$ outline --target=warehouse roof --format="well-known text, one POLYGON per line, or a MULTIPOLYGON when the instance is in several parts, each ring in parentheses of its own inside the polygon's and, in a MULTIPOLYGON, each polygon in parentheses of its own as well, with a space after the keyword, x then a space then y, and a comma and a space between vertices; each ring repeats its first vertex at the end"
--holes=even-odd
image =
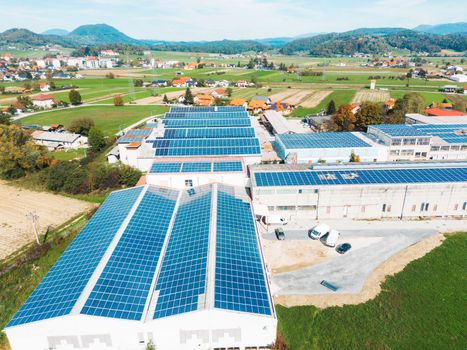
POLYGON ((382 124, 378 125, 370 125, 368 129, 375 129, 390 137, 419 137, 428 136, 427 134, 409 125, 401 124, 382 124))
POLYGON ((64 132, 56 132, 38 131, 34 131, 32 134, 32 138, 35 140, 45 141, 52 142, 59 142, 72 143, 82 136, 81 135, 72 133, 64 132))
POLYGON ((294 134, 284 134, 276 135, 276 140, 284 144, 286 149, 295 149, 318 148, 329 148, 358 147, 371 147, 371 145, 355 135, 354 133, 348 132, 324 132, 320 133, 294 134))
POLYGON ((69 314, 82 314, 121 319, 147 321, 202 309, 221 309, 273 317, 273 309, 249 200, 244 189, 215 184, 181 191, 150 186, 137 187, 112 193, 75 239, 6 327, 10 327, 69 314))

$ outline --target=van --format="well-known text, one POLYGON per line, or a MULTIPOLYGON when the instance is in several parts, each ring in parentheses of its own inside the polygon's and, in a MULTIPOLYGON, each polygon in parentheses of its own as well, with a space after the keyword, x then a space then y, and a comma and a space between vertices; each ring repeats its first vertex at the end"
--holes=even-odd
POLYGON ((328 225, 324 224, 320 224, 316 226, 309 230, 308 234, 311 239, 319 239, 330 231, 330 227, 328 225))
POLYGON ((287 219, 277 215, 271 215, 269 216, 263 216, 262 218, 262 222, 267 225, 285 225, 288 223, 287 219))
POLYGON ((322 237, 326 239, 324 239, 324 244, 327 246, 331 247, 335 247, 336 244, 340 236, 340 234, 337 230, 331 229, 333 230, 330 230, 326 237, 322 237))

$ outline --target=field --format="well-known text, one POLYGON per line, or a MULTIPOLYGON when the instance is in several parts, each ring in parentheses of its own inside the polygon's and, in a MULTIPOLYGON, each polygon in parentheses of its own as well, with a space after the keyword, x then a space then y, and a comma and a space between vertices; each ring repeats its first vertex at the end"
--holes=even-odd
POLYGON ((25 244, 30 242, 35 239, 33 233, 31 220, 25 216, 31 212, 37 214, 38 218, 37 225, 39 232, 43 233, 49 225, 55 226, 68 220, 82 212, 90 210, 93 206, 89 203, 52 194, 43 192, 35 192, 10 186, 4 183, 0 182, 0 198, 2 198, 0 205, 0 260, 17 250, 25 244))
POLYGON ((352 100, 357 91, 354 90, 334 90, 318 103, 315 107, 309 108, 299 107, 294 110, 292 114, 293 117, 302 117, 307 114, 311 114, 320 112, 322 110, 327 108, 327 106, 331 100, 334 100, 336 106, 351 103, 352 100))
POLYGON ((22 124, 28 124, 49 125, 55 123, 63 124, 66 128, 74 119, 85 117, 94 120, 96 127, 100 128, 106 136, 110 136, 127 127, 149 116, 162 114, 167 111, 167 107, 161 106, 137 106, 131 105, 122 107, 108 106, 86 106, 40 113, 20 119, 22 124))
POLYGON ((387 279, 382 286, 383 292, 374 299, 364 304, 320 309, 310 306, 288 308, 277 306, 280 334, 290 350, 339 349, 465 349, 466 340, 465 325, 467 321, 464 304, 467 294, 465 289, 467 261, 465 254, 467 247, 467 232, 447 237, 442 245, 422 258, 411 263, 400 273, 387 279))
POLYGON ((363 91, 358 91, 356 95, 354 97, 352 102, 359 103, 366 102, 364 101, 377 102, 382 102, 387 101, 390 97, 390 95, 388 91, 368 90, 361 90, 363 91))

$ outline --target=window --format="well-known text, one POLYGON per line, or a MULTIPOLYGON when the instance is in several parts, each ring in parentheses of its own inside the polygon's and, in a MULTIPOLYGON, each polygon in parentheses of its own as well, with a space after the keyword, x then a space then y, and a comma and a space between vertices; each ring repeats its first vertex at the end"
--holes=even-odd
POLYGON ((402 156, 412 156, 414 154, 414 150, 402 150, 401 153, 402 156))
POLYGON ((316 192, 319 190, 315 189, 317 190, 313 189, 301 189, 300 188, 299 193, 304 194, 318 193, 316 192))
POLYGON ((298 211, 299 210, 308 211, 312 211, 316 210, 316 206, 314 205, 305 205, 303 206, 297 206, 298 211))
POLYGON ((294 206, 277 206, 277 210, 287 211, 291 210, 295 210, 297 208, 294 206))
POLYGON ((455 204, 454 206, 454 210, 457 211, 459 206, 457 205, 459 204, 455 204))
POLYGON ((275 207, 273 206, 268 206, 268 210, 270 211, 274 211, 275 209, 275 207))
POLYGON ((422 138, 418 139, 418 144, 421 145, 429 145, 430 141, 430 139, 428 138, 422 138))
POLYGON ((420 211, 428 211, 429 207, 429 203, 421 203, 420 211))
POLYGON ((416 139, 414 138, 405 138, 407 139, 403 139, 403 144, 406 145, 415 145, 416 143, 416 139))
POLYGON ((464 202, 462 207, 462 211, 463 209, 465 211, 467 208, 467 202, 464 202))
POLYGON ((460 150, 460 146, 451 146, 451 151, 459 151, 460 150))
POLYGON ((390 155, 394 156, 398 156, 400 153, 400 151, 398 150, 391 150, 390 153, 390 155))
POLYGON ((416 211, 416 205, 412 205, 412 207, 411 211, 414 212, 416 211))
POLYGON ((439 151, 440 150, 440 146, 431 146, 431 151, 439 151))
POLYGON ((382 212, 386 212, 386 204, 383 204, 382 208, 382 212))
POLYGON ((401 145, 401 141, 403 140, 400 139, 393 139, 391 143, 393 145, 401 145))
POLYGON ((449 151, 450 147, 451 146, 441 146, 441 151, 449 151))
POLYGON ((188 187, 193 187, 193 180, 189 179, 186 179, 185 182, 185 186, 188 187))

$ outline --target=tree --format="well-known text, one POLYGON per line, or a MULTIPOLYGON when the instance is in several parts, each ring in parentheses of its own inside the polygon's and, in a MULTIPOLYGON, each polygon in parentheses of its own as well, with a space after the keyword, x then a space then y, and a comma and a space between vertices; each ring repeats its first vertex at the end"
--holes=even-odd
POLYGON ((144 83, 145 82, 141 79, 137 79, 133 81, 134 86, 137 87, 142 87, 144 83))
POLYGON ((424 109, 425 105, 425 99, 420 94, 416 93, 409 93, 404 95, 402 99, 397 100, 395 106, 391 112, 388 115, 386 122, 392 124, 403 124, 407 113, 422 113, 424 109))
POLYGON ((231 98, 233 91, 234 90, 230 87, 229 86, 226 90, 226 92, 229 98, 230 96, 231 98))
POLYGON ((69 93, 69 99, 71 104, 74 105, 80 105, 82 100, 81 96, 78 90, 72 89, 69 93))
POLYGON ((47 151, 33 143, 31 139, 30 134, 24 131, 18 125, 0 125, 0 177, 7 179, 18 178, 25 175, 28 172, 34 171, 46 167, 49 163, 49 159, 47 156, 47 151))
POLYGON ((146 350, 156 350, 156 348, 153 342, 151 341, 153 340, 149 340, 149 341, 146 346, 145 349, 146 350))
POLYGON ((357 155, 352 151, 349 161, 350 162, 360 162, 360 157, 361 156, 357 155))
POLYGON ((360 130, 366 130, 368 125, 377 124, 383 124, 382 111, 381 107, 378 103, 374 102, 367 101, 362 104, 360 109, 356 115, 356 128, 360 130))
POLYGON ((11 123, 11 115, 7 113, 0 112, 0 125, 10 125, 11 123))
POLYGON ((106 74, 106 78, 110 79, 114 79, 115 77, 115 76, 112 72, 108 72, 110 73, 106 74))
POLYGON ((355 115, 353 114, 351 105, 347 104, 343 105, 342 104, 334 115, 333 114, 332 120, 337 126, 337 130, 340 131, 351 131, 355 129, 355 125, 356 119, 355 115))
POLYGON ((118 95, 113 98, 114 107, 115 106, 124 106, 124 101, 122 97, 120 96, 122 95, 118 95))
POLYGON ((82 118, 73 119, 67 129, 71 132, 86 136, 88 136, 91 128, 95 126, 95 124, 93 120, 89 118, 84 117, 82 118))
POLYGON ((140 170, 124 164, 121 164, 118 168, 118 180, 120 185, 127 187, 131 187, 135 186, 139 179, 141 178, 142 174, 140 170))
POLYGON ((253 74, 251 77, 251 82, 255 85, 257 85, 258 81, 256 74, 253 74))
POLYGON ((467 101, 466 99, 458 98, 455 103, 453 107, 456 110, 466 113, 467 111, 467 101))
POLYGON ((25 96, 21 95, 17 97, 17 103, 22 105, 26 109, 31 108, 33 105, 31 98, 29 96, 25 96))
POLYGON ((163 101, 163 103, 168 104, 170 102, 166 94, 164 94, 163 101))
POLYGON ((334 100, 330 100, 329 105, 328 103, 327 109, 326 111, 327 115, 333 115, 336 111, 336 106, 334 100))
POLYGON ((186 105, 190 105, 194 103, 194 98, 190 89, 191 88, 187 88, 185 94, 184 104, 186 105))
POLYGON ((88 139, 88 143, 92 150, 97 151, 99 151, 103 149, 106 145, 105 137, 104 136, 103 132, 99 129, 95 127, 92 127, 89 132, 88 139))

